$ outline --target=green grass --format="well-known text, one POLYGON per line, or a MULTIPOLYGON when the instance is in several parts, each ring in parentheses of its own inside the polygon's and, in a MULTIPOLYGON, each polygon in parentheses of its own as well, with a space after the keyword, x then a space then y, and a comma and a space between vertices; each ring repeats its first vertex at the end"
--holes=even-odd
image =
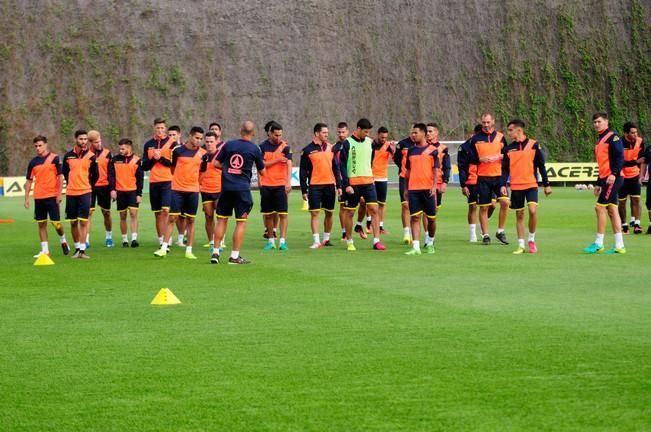
MULTIPOLYGON (((20 199, 0 198, 0 218, 15 218, 13 225, 0 225, 0 370, 0 431, 174 430, 358 431, 510 430, 648 430, 651 424, 651 301, 649 256, 651 236, 626 236, 627 256, 585 256, 580 250, 594 239, 593 198, 590 193, 558 188, 550 198, 540 200, 539 255, 512 256, 513 246, 482 246, 466 243, 465 205, 457 189, 450 189, 440 216, 437 255, 404 257, 395 190, 389 200, 387 252, 373 252, 369 243, 357 241, 358 252, 348 253, 338 239, 336 247, 312 251, 306 212, 299 211, 299 194, 292 193, 288 252, 264 252, 259 214, 253 214, 243 255, 254 262, 249 266, 209 265, 206 249, 196 248, 201 260, 186 261, 179 247, 163 261, 151 255, 156 248, 151 212, 142 210, 141 249, 103 249, 100 217, 95 215, 90 261, 64 259, 51 236, 54 267, 32 267, 32 255, 39 249, 36 228, 20 199), (174 306, 152 306, 148 304, 161 287, 169 287, 184 303, 174 306)), ((513 214, 509 215, 507 234, 515 241, 513 214)), ((612 234, 606 235, 607 248, 612 245, 612 234)), ((198 245, 206 239, 201 227, 198 245)))

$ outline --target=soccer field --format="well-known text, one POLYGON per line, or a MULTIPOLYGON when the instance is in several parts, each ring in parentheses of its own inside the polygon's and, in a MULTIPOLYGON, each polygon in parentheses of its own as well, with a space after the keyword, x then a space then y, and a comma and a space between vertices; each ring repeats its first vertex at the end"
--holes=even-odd
MULTIPOLYGON (((465 203, 457 188, 450 188, 440 213, 436 255, 406 257, 399 218, 397 191, 390 191, 385 252, 372 251, 370 241, 356 240, 358 252, 347 252, 335 222, 335 247, 312 251, 307 212, 300 211, 300 193, 292 192, 287 252, 264 252, 258 193, 254 192, 256 212, 251 216, 242 255, 253 262, 250 266, 209 265, 202 214, 197 219, 196 262, 184 259, 182 249, 174 246, 170 257, 157 259, 152 215, 146 203, 141 212, 140 249, 104 248, 101 216, 95 213, 89 261, 63 257, 53 230, 49 229, 54 266, 34 267, 32 256, 40 249, 32 211, 23 209, 21 198, 0 198, 0 219, 15 218, 15 223, 0 225, 2 274, 0 290, 0 431, 136 431, 261 430, 269 431, 604 430, 649 430, 651 426, 651 235, 625 236, 627 255, 584 255, 581 249, 593 241, 595 222, 592 192, 557 188, 551 197, 541 199, 537 255, 512 256, 515 244, 514 213, 508 214, 507 233, 511 246, 468 244, 465 203), (169 287, 183 303, 172 307, 148 304, 161 287, 169 287)), ((613 238, 609 227, 605 247, 612 247, 613 238)), ((114 239, 120 238, 115 214, 114 239)), ((496 216, 491 221, 491 236, 495 233, 496 216)))

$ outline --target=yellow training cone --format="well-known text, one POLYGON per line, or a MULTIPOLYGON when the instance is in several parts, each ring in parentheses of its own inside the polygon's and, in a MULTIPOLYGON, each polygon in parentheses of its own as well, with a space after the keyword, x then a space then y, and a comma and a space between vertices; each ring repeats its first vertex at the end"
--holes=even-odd
POLYGON ((304 199, 302 209, 304 211, 308 211, 309 209, 308 201, 305 201, 304 199))
POLYGON ((161 288, 157 294, 151 302, 151 304, 156 305, 167 305, 180 304, 181 302, 172 292, 172 291, 167 288, 161 288))
POLYGON ((53 265, 55 264, 53 260, 51 259, 49 255, 42 253, 41 253, 35 261, 33 265, 36 266, 42 266, 53 265))

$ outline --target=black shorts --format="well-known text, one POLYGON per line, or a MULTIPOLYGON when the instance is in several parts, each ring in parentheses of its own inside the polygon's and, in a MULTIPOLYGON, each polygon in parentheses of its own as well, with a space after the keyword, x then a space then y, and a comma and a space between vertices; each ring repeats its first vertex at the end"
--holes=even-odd
POLYGON ((219 192, 214 193, 206 192, 201 192, 201 196, 202 204, 213 202, 213 203, 218 201, 221 193, 219 192))
POLYGON ((626 200, 628 196, 635 197, 641 197, 641 185, 639 182, 639 176, 635 176, 637 177, 622 180, 624 181, 618 193, 619 200, 622 201, 626 200))
POLYGON ((111 202, 110 191, 109 186, 102 186, 93 188, 91 198, 91 209, 95 209, 96 204, 102 209, 106 210, 110 210, 111 206, 111 202))
POLYGON ((46 222, 49 214, 50 221, 60 221, 60 209, 55 197, 49 197, 51 198, 35 199, 34 202, 34 217, 35 221, 40 222, 46 222))
POLYGON ((443 193, 439 190, 437 188, 436 197, 436 202, 437 208, 441 206, 442 204, 443 193))
POLYGON ((366 204, 377 204, 378 201, 375 186, 374 184, 367 184, 363 185, 356 185, 352 186, 353 190, 353 194, 344 193, 345 197, 344 208, 351 209, 355 209, 359 206, 360 198, 363 198, 366 204))
POLYGON ((471 184, 473 185, 465 184, 468 189, 469 193, 467 198, 467 202, 469 205, 478 203, 477 202, 477 185, 475 184, 471 184))
POLYGON ((310 211, 320 210, 323 209, 330 212, 334 211, 336 192, 335 185, 316 185, 310 187, 308 191, 308 205, 310 211))
POLYGON ((155 212, 159 212, 163 209, 170 209, 171 201, 171 182, 158 182, 156 183, 150 183, 149 190, 150 196, 151 210, 155 212))
POLYGON ((130 208, 135 208, 135 209, 139 208, 139 204, 137 201, 137 191, 116 191, 117 197, 116 199, 118 212, 123 212, 130 208))
POLYGON ((609 185, 606 182, 606 178, 597 180, 597 185, 601 188, 599 196, 597 200, 597 205, 602 206, 614 205, 618 205, 618 194, 623 184, 624 179, 620 176, 618 176, 613 184, 609 185))
POLYGON ((385 204, 387 199, 388 189, 388 181, 375 181, 375 187, 377 199, 377 202, 381 204, 385 204))
POLYGON ((262 215, 276 213, 287 214, 288 210, 288 198, 284 186, 260 186, 261 206, 261 211, 262 215))
POLYGON ((408 192, 408 200, 410 216, 418 216, 425 212, 428 218, 435 218, 437 211, 436 207, 435 196, 431 194, 431 190, 412 190, 408 192))
POLYGON ((521 190, 511 190, 511 201, 510 208, 516 210, 523 210, 525 206, 525 198, 528 205, 529 204, 538 204, 538 187, 521 190))
POLYGON ((196 217, 199 198, 199 192, 178 191, 172 190, 171 193, 171 198, 170 215, 179 215, 189 217, 196 217))
POLYGON ((91 198, 92 193, 90 192, 82 195, 74 196, 66 195, 66 209, 65 207, 66 220, 70 221, 83 220, 88 220, 90 212, 91 198))
POLYGON ((231 216, 235 213, 235 217, 237 221, 244 221, 248 219, 248 216, 253 207, 253 201, 251 193, 248 189, 247 191, 222 191, 219 199, 217 203, 217 208, 216 212, 219 218, 227 218, 231 216))
POLYGON ((404 198, 405 186, 405 182, 406 184, 405 178, 401 177, 399 177, 399 196, 401 204, 407 202, 404 198))
POLYGON ((509 198, 500 191, 502 185, 500 177, 479 177, 477 185, 477 196, 478 200, 477 202, 479 206, 485 206, 490 205, 495 196, 500 200, 507 199, 509 198))
POLYGON ((646 192, 646 202, 645 200, 646 207, 648 211, 651 211, 651 181, 650 179, 647 183, 646 192))

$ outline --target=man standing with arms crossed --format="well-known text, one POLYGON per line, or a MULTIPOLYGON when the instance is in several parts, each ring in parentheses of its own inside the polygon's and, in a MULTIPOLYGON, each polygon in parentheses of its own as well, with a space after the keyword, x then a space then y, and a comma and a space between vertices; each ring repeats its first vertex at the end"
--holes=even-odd
POLYGON ((207 236, 209 240, 209 253, 212 254, 214 246, 215 212, 217 203, 221 192, 221 169, 217 168, 214 163, 218 154, 221 150, 223 146, 223 142, 218 142, 218 137, 213 131, 206 132, 205 143, 206 154, 204 154, 200 170, 200 189, 202 201, 202 205, 205 217, 205 228, 207 236))
POLYGON ((93 187, 89 220, 88 225, 88 233, 86 239, 86 243, 87 249, 90 245, 90 239, 91 221, 95 208, 96 203, 100 207, 103 218, 105 230, 105 246, 109 248, 113 247, 112 232, 112 223, 110 207, 111 207, 111 200, 108 176, 108 167, 112 157, 111 151, 103 147, 101 136, 99 132, 95 130, 90 130, 88 134, 89 147, 95 156, 98 170, 98 179, 93 187))
POLYGON ((621 221, 618 210, 618 192, 624 182, 621 173, 624 162, 624 157, 622 141, 614 132, 609 129, 608 115, 602 111, 594 114, 592 118, 594 127, 598 135, 598 139, 595 148, 595 156, 598 166, 598 180, 594 192, 598 198, 595 207, 597 219, 597 234, 594 242, 583 250, 589 255, 604 252, 604 241, 607 219, 610 218, 616 246, 605 253, 610 254, 625 254, 626 251, 623 240, 621 221))
MULTIPOLYGON (((244 238, 246 222, 253 205, 251 186, 252 169, 254 164, 260 175, 265 175, 264 161, 259 147, 252 142, 255 135, 255 126, 253 122, 246 120, 240 128, 240 139, 227 142, 219 153, 215 165, 222 170, 222 192, 217 204, 217 223, 215 231, 214 244, 221 244, 226 231, 228 219, 235 213, 236 225, 233 235, 233 242, 231 254, 228 263, 238 265, 251 263, 240 255, 240 251, 244 238)), ((211 257, 211 263, 216 264, 220 263, 220 254, 214 250, 211 257)))
POLYGON ((405 180, 407 156, 409 149, 415 145, 410 136, 398 142, 396 148, 393 159, 399 170, 399 197, 401 204, 401 217, 403 229, 403 243, 407 245, 411 244, 412 238, 410 223, 410 213, 408 203, 405 198, 406 184, 405 180))
POLYGON ((340 169, 345 198, 344 206, 348 251, 356 251, 352 237, 353 215, 362 197, 366 203, 367 213, 372 217, 373 249, 382 251, 386 249, 380 240, 377 197, 372 170, 372 141, 368 136, 372 126, 368 119, 362 118, 357 123, 357 128, 349 138, 344 142, 341 152, 341 162, 340 169))
POLYGON ((49 255, 47 224, 48 214, 51 223, 60 237, 60 241, 64 256, 68 254, 70 249, 66 240, 63 226, 60 221, 60 214, 59 205, 61 201, 62 181, 63 177, 58 156, 54 153, 50 152, 46 137, 39 135, 33 139, 36 155, 28 165, 26 177, 24 206, 28 210, 30 202, 29 197, 32 185, 34 182, 34 218, 38 225, 39 234, 41 245, 41 251, 35 257, 41 254, 49 255))
POLYGON ((457 162, 459 173, 459 178, 462 194, 467 198, 468 210, 467 218, 470 236, 468 240, 472 243, 477 242, 476 228, 477 218, 477 165, 469 163, 470 155, 470 138, 475 134, 481 132, 482 125, 476 125, 474 131, 462 145, 458 149, 457 158, 457 162))
MULTIPOLYGON (((385 234, 384 221, 385 208, 388 191, 388 164, 395 152, 395 144, 388 139, 389 132, 387 128, 383 126, 378 128, 377 135, 373 143, 372 169, 373 173, 375 186, 378 200, 378 214, 380 234, 385 234)), ((367 219, 367 229, 371 229, 371 220, 367 219)))
POLYGON ((138 210, 141 202, 144 174, 142 170, 140 157, 133 155, 133 142, 126 138, 119 141, 119 154, 112 158, 110 163, 108 172, 110 193, 113 200, 117 202, 117 208, 120 219, 120 228, 122 239, 122 247, 129 247, 127 228, 127 212, 130 216, 131 236, 131 247, 135 248, 139 246, 137 239, 138 223, 138 210))
POLYGON ((626 201, 630 196, 631 218, 631 223, 634 234, 642 234, 640 216, 641 218, 641 209, 640 200, 641 196, 640 165, 639 161, 642 157, 644 153, 644 144, 642 138, 638 136, 638 129, 636 125, 631 122, 626 122, 623 127, 624 133, 623 147, 624 155, 624 165, 622 170, 623 184, 619 192, 619 198, 618 207, 624 235, 629 232, 629 227, 626 221, 626 201))
POLYGON ((85 240, 88 228, 88 220, 90 212, 92 188, 96 181, 98 176, 97 166, 95 156, 89 149, 87 132, 83 130, 76 130, 75 135, 75 144, 72 149, 64 155, 62 165, 62 173, 67 183, 66 198, 66 218, 71 224, 71 231, 75 245, 75 252, 71 258, 87 259, 91 257, 85 254, 86 246, 85 240))
MULTIPOLYGON (((183 215, 179 215, 179 216, 176 220, 176 226, 178 234, 176 244, 179 247, 185 247, 184 239, 187 231, 186 226, 186 220, 183 215)), ((178 125, 171 125, 167 130, 167 134, 174 144, 175 147, 183 145, 182 140, 182 131, 178 125)))
POLYGON ((157 117, 154 121, 154 137, 145 143, 142 160, 142 167, 144 171, 150 171, 149 185, 149 189, 151 208, 155 215, 156 229, 160 244, 162 245, 167 229, 167 225, 171 199, 171 184, 172 180, 171 165, 172 165, 171 158, 172 151, 177 144, 172 138, 167 136, 166 129, 165 120, 157 117))
MULTIPOLYGON (((544 156, 538 143, 524 134, 525 123, 521 120, 515 119, 508 124, 507 131, 513 142, 507 146, 503 161, 502 174, 502 181, 504 185, 510 176, 511 202, 511 208, 516 211, 516 230, 518 238, 518 247, 512 254, 523 254, 525 250, 524 235, 524 209, 526 198, 529 216, 528 251, 533 254, 537 253, 537 247, 535 241, 535 235, 537 223, 538 185, 536 175, 536 170, 540 173, 545 195, 549 196, 552 192, 546 172, 544 156)), ((502 193, 506 195, 506 186, 503 187, 502 193)))

